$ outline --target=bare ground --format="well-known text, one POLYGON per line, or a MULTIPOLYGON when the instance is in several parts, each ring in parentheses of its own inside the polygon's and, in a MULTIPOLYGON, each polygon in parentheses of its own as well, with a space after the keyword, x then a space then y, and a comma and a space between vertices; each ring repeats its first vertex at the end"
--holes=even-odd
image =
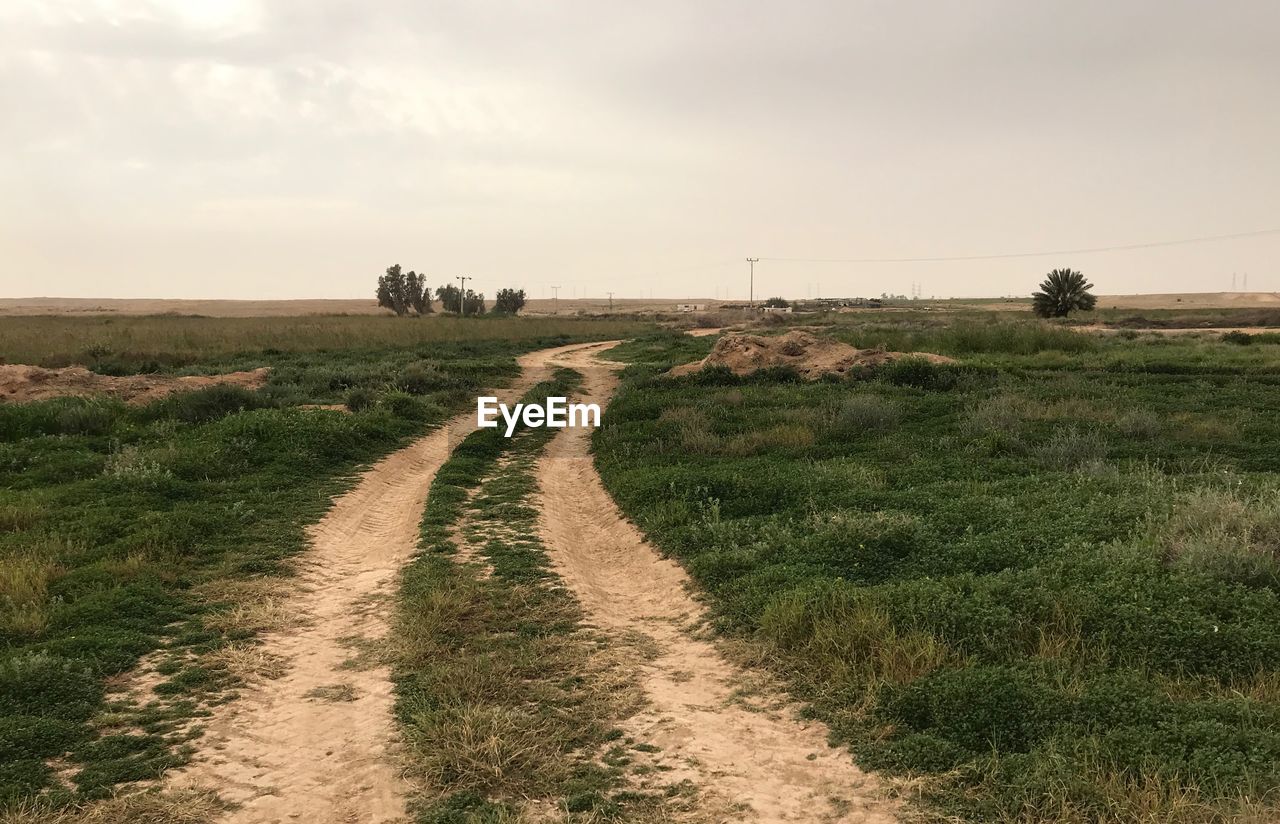
MULTIPOLYGON (((828 746, 825 725, 803 720, 762 674, 748 672, 730 662, 713 644, 693 631, 705 618, 705 609, 688 594, 688 577, 677 563, 663 558, 622 515, 601 483, 589 453, 589 429, 566 429, 552 441, 538 468, 542 538, 557 571, 598 629, 615 636, 641 637, 642 643, 618 644, 620 650, 647 647, 657 652, 653 657, 636 654, 631 662, 650 704, 624 725, 634 737, 662 747, 667 765, 680 765, 671 779, 685 778, 738 809, 722 820, 761 822, 893 822, 896 814, 873 777, 858 770, 846 752, 828 746)), ((618 385, 612 369, 595 358, 599 347, 582 347, 559 355, 554 363, 579 368, 586 376, 584 395, 604 406, 618 385)))
MULTIPOLYGON (((393 696, 387 667, 350 668, 360 642, 375 642, 385 636, 397 574, 416 548, 423 509, 431 481, 455 444, 474 428, 475 413, 466 413, 371 467, 310 531, 311 546, 299 561, 301 585, 288 599, 287 610, 298 619, 291 628, 266 634, 260 652, 279 657, 288 672, 280 679, 246 689, 239 698, 216 709, 193 763, 169 776, 170 787, 209 789, 238 807, 223 818, 225 822, 332 824, 403 821, 408 791, 390 752, 396 737, 392 714, 393 696)), ((514 386, 495 394, 508 403, 544 377, 547 360, 576 346, 534 352, 521 358, 522 373, 514 386)))
POLYGON ((952 359, 941 355, 919 352, 905 353, 874 349, 858 349, 845 343, 815 334, 805 329, 794 329, 781 335, 767 336, 738 332, 725 334, 718 339, 710 353, 701 360, 672 368, 669 373, 674 376, 690 374, 711 366, 725 367, 740 375, 771 367, 790 367, 806 379, 815 380, 829 374, 844 374, 854 368, 875 368, 907 357, 922 358, 933 363, 953 363, 952 359))
POLYGON ((17 364, 0 364, 0 402, 24 403, 65 396, 111 396, 134 404, 143 404, 179 391, 186 391, 216 385, 232 385, 255 390, 265 385, 270 370, 265 368, 215 375, 190 376, 144 375, 112 376, 95 373, 83 367, 48 368, 17 364))

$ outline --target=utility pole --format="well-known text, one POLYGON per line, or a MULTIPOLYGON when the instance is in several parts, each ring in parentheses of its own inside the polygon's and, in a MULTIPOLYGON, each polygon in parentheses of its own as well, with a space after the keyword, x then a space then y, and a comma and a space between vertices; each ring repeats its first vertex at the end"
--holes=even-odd
POLYGON ((471 279, 467 276, 458 276, 457 278, 461 283, 461 288, 459 294, 459 308, 461 316, 465 317, 465 301, 466 295, 465 284, 466 280, 471 279))
POLYGON ((553 293, 553 314, 558 314, 558 294, 559 286, 551 286, 553 293))
POLYGON ((614 292, 607 292, 609 300, 609 312, 612 313, 613 309, 613 298, 614 292))
POLYGON ((754 306, 754 264, 759 261, 758 257, 755 258, 749 257, 746 259, 750 267, 749 303, 749 305, 754 306))

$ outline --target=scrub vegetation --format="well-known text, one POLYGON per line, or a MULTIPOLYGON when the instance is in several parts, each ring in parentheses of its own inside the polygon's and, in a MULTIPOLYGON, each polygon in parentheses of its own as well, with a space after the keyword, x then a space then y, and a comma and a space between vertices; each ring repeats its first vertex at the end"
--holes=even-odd
POLYGON ((82 363, 115 375, 144 371, 224 372, 241 363, 273 368, 268 385, 259 391, 216 386, 135 407, 107 399, 65 398, 26 404, 0 404, 0 809, 48 809, 110 795, 116 784, 154 778, 183 759, 204 708, 252 678, 279 676, 279 663, 256 651, 256 636, 289 620, 279 607, 290 586, 291 557, 305 546, 304 528, 317 520, 359 469, 471 403, 478 391, 503 384, 516 374, 515 354, 580 338, 600 338, 617 332, 616 324, 469 319, 465 336, 448 319, 338 318, 268 319, 136 318, 13 318, 0 329, 0 357, 9 362, 82 363), (132 674, 145 656, 156 683, 135 684, 132 674), (314 409, 305 405, 345 403, 345 409, 314 409))
POLYGON ((662 549, 680 559, 710 597, 720 628, 785 677, 865 767, 914 779, 933 814, 973 821, 1261 822, 1280 816, 1280 427, 1276 342, 1082 334, 1049 324, 1004 320, 985 323, 866 314, 840 317, 828 332, 858 346, 941 353, 959 359, 955 366, 906 361, 849 379, 806 383, 778 369, 741 378, 719 369, 671 379, 663 369, 705 355, 711 341, 670 335, 636 339, 610 354, 633 363, 595 438, 598 468, 619 504, 662 549))

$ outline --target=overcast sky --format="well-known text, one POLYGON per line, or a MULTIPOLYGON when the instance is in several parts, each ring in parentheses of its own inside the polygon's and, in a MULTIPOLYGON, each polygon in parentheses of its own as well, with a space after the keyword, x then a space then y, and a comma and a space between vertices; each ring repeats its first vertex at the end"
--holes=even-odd
MULTIPOLYGON (((1280 2, 958 0, 954 2, 686 0, 461 0, 0 0, 0 297, 365 297, 380 269, 396 261, 439 282, 468 273, 483 292, 514 284, 540 298, 552 283, 571 295, 745 297, 748 254, 765 258, 884 258, 993 254, 1161 241, 1280 227, 1280 2)), ((1028 293, 1049 267, 1079 267, 1103 293, 1229 290, 1233 271, 1254 290, 1280 290, 1280 234, 1241 240, 1128 252, 958 263, 853 264, 764 261, 757 266, 756 295, 907 293, 915 281, 926 296, 1028 293)))

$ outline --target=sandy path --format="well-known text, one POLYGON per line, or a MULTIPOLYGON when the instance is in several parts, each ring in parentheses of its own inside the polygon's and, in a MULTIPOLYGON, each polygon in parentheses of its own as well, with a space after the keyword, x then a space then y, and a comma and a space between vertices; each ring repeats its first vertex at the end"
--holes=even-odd
MULTIPOLYGON (((542 536, 559 575, 579 599, 591 622, 608 632, 644 635, 658 652, 655 658, 633 662, 651 706, 625 724, 632 736, 663 748, 664 763, 678 767, 671 778, 685 778, 722 799, 750 808, 732 813, 723 820, 765 822, 894 822, 892 807, 878 796, 875 779, 857 769, 846 752, 828 747, 824 725, 797 720, 791 706, 762 711, 760 707, 777 707, 780 695, 753 695, 754 709, 735 699, 735 690, 759 680, 726 660, 711 642, 694 636, 686 629, 704 616, 704 609, 687 593, 688 577, 677 563, 661 557, 634 526, 625 520, 602 484, 589 453, 590 429, 567 429, 557 436, 539 463, 538 479, 542 498, 542 536)), ((582 348, 555 358, 559 363, 582 369, 589 399, 604 406, 618 384, 612 369, 594 358, 594 348, 582 348)))
MULTIPOLYGON (((287 676, 243 691, 241 697, 215 710, 192 764, 169 776, 174 787, 207 787, 240 807, 224 817, 226 822, 332 824, 403 821, 408 789, 388 753, 396 740, 389 669, 345 669, 341 666, 356 653, 343 639, 384 637, 398 571, 414 552, 429 485, 454 445, 474 429, 475 413, 471 410, 372 466, 309 532, 311 547, 299 560, 300 591, 289 603, 289 612, 302 618, 302 627, 265 635, 262 651, 283 657, 290 665, 287 676), (316 697, 312 691, 347 684, 351 691, 338 700, 316 697)), ((547 362, 582 345, 533 352, 521 358, 522 373, 513 386, 495 394, 508 403, 544 377, 547 362)))

